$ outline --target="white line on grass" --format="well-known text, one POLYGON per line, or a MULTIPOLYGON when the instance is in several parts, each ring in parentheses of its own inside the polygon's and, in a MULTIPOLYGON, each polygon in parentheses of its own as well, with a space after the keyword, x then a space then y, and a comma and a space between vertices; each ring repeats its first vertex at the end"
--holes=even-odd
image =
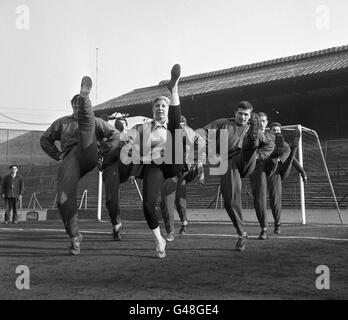
MULTIPOLYGON (((328 224, 312 223, 308 223, 304 225, 299 221, 300 222, 294 222, 282 223, 282 226, 292 226, 309 227, 313 227, 324 228, 328 227, 343 228, 348 228, 348 224, 328 224)), ((206 225, 204 224, 212 225, 210 224, 221 225, 231 225, 231 221, 216 221, 213 220, 209 221, 190 221, 190 225, 197 224, 206 225)), ((131 223, 141 223, 146 224, 146 221, 142 220, 125 220, 128 224, 131 223)), ((246 221, 245 222, 246 225, 255 225, 259 226, 258 222, 246 221)), ((106 220, 101 220, 100 223, 110 223, 110 221, 106 220)), ((180 223, 179 221, 175 221, 176 223, 180 223)))
MULTIPOLYGON (((290 239, 315 240, 338 241, 344 242, 348 242, 348 239, 340 238, 315 237, 304 236, 274 236, 273 239, 290 239)), ((0 228, 0 231, 21 231, 44 232, 65 232, 65 229, 31 228, 26 229, 22 228, 0 228)), ((178 235, 177 238, 184 237, 223 237, 228 237, 237 238, 237 235, 225 234, 198 234, 191 233, 183 235, 178 235)), ((90 234, 111 234, 111 232, 91 230, 80 230, 81 233, 90 234)), ((136 232, 128 233, 127 231, 126 235, 149 235, 149 232, 136 232)), ((258 236, 247 236, 250 238, 258 238, 258 236)))

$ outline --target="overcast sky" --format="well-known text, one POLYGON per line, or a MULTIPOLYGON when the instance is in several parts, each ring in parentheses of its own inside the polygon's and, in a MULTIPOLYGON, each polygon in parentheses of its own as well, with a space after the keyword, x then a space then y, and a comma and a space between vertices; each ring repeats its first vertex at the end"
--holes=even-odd
POLYGON ((100 103, 140 87, 155 85, 163 79, 168 79, 171 66, 175 63, 181 63, 183 76, 226 68, 311 51, 348 44, 348 1, 340 0, 265 0, 235 1, 231 0, 50 0, 0 0, 0 128, 28 128, 42 130, 56 118, 71 113, 70 99, 79 89, 80 80, 83 75, 90 75, 96 83, 96 48, 99 48, 98 61, 99 70, 97 98, 94 85, 91 101, 100 103), (25 122, 38 123, 33 126, 19 125, 5 116, 25 122))

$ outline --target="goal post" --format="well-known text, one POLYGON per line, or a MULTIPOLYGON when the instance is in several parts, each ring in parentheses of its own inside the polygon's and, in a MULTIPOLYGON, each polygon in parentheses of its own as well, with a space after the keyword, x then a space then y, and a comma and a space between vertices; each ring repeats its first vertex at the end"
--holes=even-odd
MULTIPOLYGON (((299 179, 301 215, 301 223, 306 224, 308 220, 308 211, 317 212, 321 211, 321 217, 319 217, 319 212, 317 218, 314 213, 311 216, 313 222, 324 221, 332 221, 329 217, 325 217, 332 209, 337 212, 340 224, 343 224, 343 220, 331 178, 324 155, 319 137, 316 131, 300 125, 291 125, 287 126, 283 126, 282 129, 283 135, 286 141, 291 145, 292 140, 295 130, 300 130, 300 138, 298 146, 298 161, 307 173, 308 177, 308 183, 305 185, 296 170, 292 170, 292 179, 299 179), (297 173, 297 178, 293 175, 297 173)), ((284 184, 288 183, 285 179, 284 184)), ((291 177, 288 178, 291 182, 291 177)))
POLYGON ((97 212, 97 218, 100 223, 102 219, 102 205, 103 191, 102 193, 103 187, 103 183, 102 172, 98 170, 98 195, 97 212))

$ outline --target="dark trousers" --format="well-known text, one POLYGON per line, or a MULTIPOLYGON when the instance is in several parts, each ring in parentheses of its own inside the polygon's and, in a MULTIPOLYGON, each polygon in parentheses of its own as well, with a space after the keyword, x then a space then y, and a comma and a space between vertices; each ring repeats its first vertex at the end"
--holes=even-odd
POLYGON ((143 171, 143 207, 145 219, 150 229, 152 230, 156 229, 159 225, 156 209, 157 200, 163 183, 165 179, 164 176, 164 165, 150 164, 145 164, 143 171))
POLYGON ((163 183, 161 189, 161 211, 163 220, 167 234, 168 234, 175 231, 174 226, 174 216, 175 202, 177 186, 177 182, 172 179, 173 178, 167 178, 163 183))
POLYGON ((267 177, 264 166, 265 162, 261 161, 256 167, 254 172, 249 176, 253 195, 254 199, 254 207, 256 212, 257 218, 262 229, 266 228, 268 227, 267 214, 267 177))
POLYGON ((242 203, 241 198, 242 182, 241 178, 249 176, 255 170, 256 162, 256 154, 257 148, 247 135, 243 142, 243 147, 240 153, 234 156, 228 160, 228 168, 227 173, 221 176, 221 193, 224 200, 224 206, 239 236, 241 236, 245 233, 242 212, 242 203))
POLYGON ((17 202, 18 198, 5 198, 5 221, 9 222, 10 220, 10 213, 12 209, 13 211, 12 221, 18 221, 17 208, 17 202))
POLYGON ((187 204, 186 197, 186 181, 185 177, 182 177, 178 179, 175 196, 175 202, 176 208, 180 218, 180 221, 183 222, 187 221, 186 202, 187 204))
POLYGON ((58 206, 67 234, 71 237, 76 237, 79 232, 78 226, 77 203, 77 189, 79 180, 96 166, 98 161, 98 156, 97 143, 95 133, 95 119, 90 100, 87 98, 79 98, 78 122, 79 134, 79 144, 72 149, 62 162, 58 170, 57 189, 57 200, 58 206))
POLYGON ((270 205, 275 225, 279 227, 281 223, 282 197, 282 181, 288 177, 291 171, 292 166, 296 160, 295 156, 297 152, 297 147, 292 147, 289 155, 285 162, 281 164, 278 164, 278 168, 274 174, 268 178, 269 183, 270 201, 270 205))
POLYGON ((120 174, 117 161, 112 164, 104 169, 103 170, 102 175, 105 188, 105 201, 108 212, 112 226, 114 226, 121 223, 120 200, 120 174))
POLYGON ((274 219, 274 223, 276 226, 280 226, 280 222, 282 205, 281 200, 282 202, 282 181, 281 174, 277 172, 276 173, 269 177, 268 179, 269 193, 270 201, 270 205, 272 212, 273 217, 274 219))
POLYGON ((171 179, 165 180, 162 186, 161 212, 167 234, 175 231, 174 224, 174 208, 176 207, 181 222, 187 221, 186 202, 186 180, 184 176, 181 176, 176 183, 171 179))

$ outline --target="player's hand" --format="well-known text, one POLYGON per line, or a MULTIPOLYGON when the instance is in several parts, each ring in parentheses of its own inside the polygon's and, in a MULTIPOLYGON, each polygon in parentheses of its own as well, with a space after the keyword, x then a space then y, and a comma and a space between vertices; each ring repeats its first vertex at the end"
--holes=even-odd
POLYGON ((102 172, 103 170, 103 157, 99 155, 98 158, 97 166, 98 170, 102 172))
POLYGON ((5 198, 5 194, 1 194, 1 197, 4 198, 5 198))
POLYGON ((110 143, 105 142, 101 144, 99 148, 99 152, 102 154, 108 153, 112 148, 112 147, 111 143, 110 143))
POLYGON ((130 176, 128 179, 128 180, 131 184, 135 184, 134 183, 136 179, 135 176, 130 176))
POLYGON ((306 184, 308 180, 307 179, 307 175, 305 174, 301 174, 302 179, 304 184, 306 184))

